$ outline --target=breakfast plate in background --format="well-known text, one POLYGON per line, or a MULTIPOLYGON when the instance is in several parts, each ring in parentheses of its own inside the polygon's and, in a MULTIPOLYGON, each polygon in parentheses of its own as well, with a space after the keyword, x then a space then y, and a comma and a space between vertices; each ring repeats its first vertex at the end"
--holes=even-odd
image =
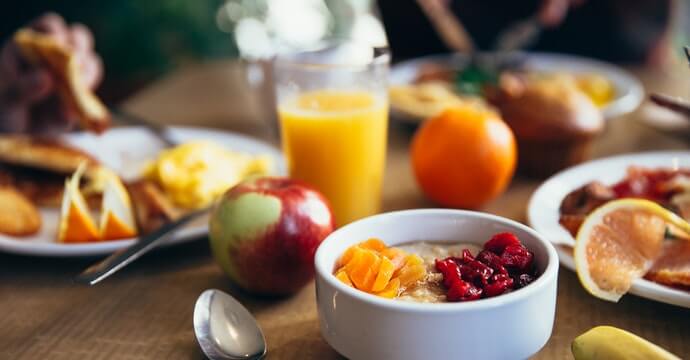
MULTIPOLYGON (((144 165, 155 158, 164 147, 161 141, 153 134, 144 128, 134 127, 113 128, 100 136, 89 133, 75 133, 64 136, 63 142, 86 152, 104 165, 113 170, 124 180, 131 180, 141 176, 144 165)), ((103 255, 131 245, 136 239, 131 239, 65 244, 56 242, 59 217, 59 208, 41 208, 42 227, 37 234, 24 237, 16 237, 0 234, 0 251, 10 253, 39 256, 58 257, 87 256, 103 255)), ((247 136, 225 131, 190 127, 170 127, 170 137, 180 143, 198 140, 210 141, 230 150, 253 155, 263 155, 271 159, 272 167, 269 174, 282 175, 287 172, 281 152, 272 145, 247 136)), ((173 234, 167 244, 183 243, 197 239, 207 233, 207 221, 204 217, 173 234)))
MULTIPOLYGON (((555 245, 561 262, 566 268, 575 271, 575 264, 572 251, 576 239, 559 223, 560 207, 563 199, 572 191, 592 181, 599 181, 605 184, 613 184, 624 178, 629 166, 639 166, 653 168, 690 168, 690 151, 668 151, 631 154, 595 160, 564 170, 545 181, 533 194, 528 204, 527 215, 529 225, 548 240, 555 245)), ((642 278, 634 281, 629 293, 645 298, 674 305, 690 308, 690 292, 672 288, 642 278)))
MULTIPOLYGON (((595 74, 601 76, 609 81, 614 89, 613 98, 600 109, 606 119, 621 116, 633 111, 639 106, 644 97, 644 90, 639 80, 626 71, 614 65, 600 61, 571 55, 546 53, 521 53, 514 55, 520 59, 521 69, 528 71, 555 73, 559 72, 574 74, 595 74)), ((455 70, 460 70, 466 67, 471 60, 467 54, 443 54, 417 58, 400 62, 392 66, 389 79, 391 87, 413 84, 423 67, 437 65, 455 70)), ((391 110, 392 118, 406 123, 417 124, 425 119, 402 110, 391 99, 391 110)), ((446 97, 450 95, 440 89, 433 89, 437 96, 446 97)))
POLYGON ((687 139, 690 135, 690 120, 683 116, 651 104, 645 104, 641 109, 641 115, 639 118, 642 123, 671 136, 675 136, 687 139))

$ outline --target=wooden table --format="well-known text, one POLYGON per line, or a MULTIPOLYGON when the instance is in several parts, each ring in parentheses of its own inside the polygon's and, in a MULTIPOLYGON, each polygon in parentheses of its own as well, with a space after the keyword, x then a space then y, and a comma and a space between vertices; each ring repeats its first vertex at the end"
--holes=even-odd
MULTIPOLYGON (((256 298, 235 289, 212 261, 206 240, 154 252, 103 283, 93 287, 74 285, 70 279, 95 259, 55 259, 0 255, 0 359, 203 359, 192 329, 192 309, 197 296, 206 288, 218 288, 232 293, 256 315, 265 333, 271 359, 327 359, 340 357, 320 337, 312 283, 293 297, 280 299, 256 298)), ((237 63, 213 63, 181 70, 159 81, 135 96, 126 104, 130 109, 148 117, 169 123, 216 127, 244 132, 275 142, 265 125, 270 116, 257 94, 261 92, 247 84, 243 66, 237 63)), ((600 301, 585 293, 573 272, 561 270, 559 278, 558 302, 553 337, 535 359, 570 359, 570 343, 575 336, 596 325, 608 324, 627 329, 651 340, 681 356, 690 356, 690 310, 658 303, 633 296, 626 296, 617 304, 600 301)), ((434 206, 417 189, 409 166, 407 149, 412 129, 391 123, 384 201, 385 210, 391 210, 434 206)), ((596 144, 595 156, 656 149, 685 149, 687 144, 678 138, 652 130, 641 122, 642 111, 632 115, 611 121, 606 132, 596 144)), ((525 222, 526 202, 540 182, 517 177, 503 196, 482 210, 525 222)), ((668 71, 634 70, 650 90, 663 90, 672 94, 688 96, 687 69, 668 71)))

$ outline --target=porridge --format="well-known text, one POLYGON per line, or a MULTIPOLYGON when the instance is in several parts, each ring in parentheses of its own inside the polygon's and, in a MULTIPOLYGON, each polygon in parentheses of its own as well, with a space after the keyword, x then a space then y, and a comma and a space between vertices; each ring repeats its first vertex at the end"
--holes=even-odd
POLYGON ((450 257, 461 257, 464 249, 469 249, 474 255, 482 249, 478 246, 473 244, 429 242, 423 242, 423 241, 400 245, 398 248, 409 253, 414 253, 421 257, 424 262, 427 272, 425 277, 400 293, 397 298, 401 300, 419 302, 446 302, 446 290, 443 284, 443 274, 436 270, 435 265, 435 259, 444 259, 450 257))
POLYGON ((525 248, 515 235, 510 233, 500 233, 495 235, 481 247, 475 244, 419 241, 388 248, 380 239, 370 239, 347 249, 336 265, 335 276, 344 283, 359 290, 383 297, 405 301, 432 303, 467 301, 497 296, 526 286, 537 277, 533 260, 533 254, 525 248))

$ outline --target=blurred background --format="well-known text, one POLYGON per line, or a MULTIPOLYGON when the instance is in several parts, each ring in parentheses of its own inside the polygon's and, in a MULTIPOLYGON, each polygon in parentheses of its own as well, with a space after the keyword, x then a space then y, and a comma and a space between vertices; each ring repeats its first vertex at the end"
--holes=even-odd
MULTIPOLYGON (((29 0, 14 3, 0 15, 0 32, 3 42, 18 28, 45 12, 54 11, 65 17, 68 22, 81 22, 93 30, 96 40, 96 50, 104 60, 106 72, 105 82, 99 91, 106 101, 120 100, 170 70, 192 63, 240 57, 252 60, 269 58, 277 53, 310 48, 331 37, 354 37, 380 45, 390 44, 395 61, 435 53, 447 52, 453 47, 442 35, 448 20, 436 10, 442 7, 449 10, 462 25, 477 49, 489 50, 499 31, 517 20, 530 17, 537 13, 544 2, 540 0, 268 0, 177 0, 155 1, 115 0, 91 1, 61 0, 29 0)), ((584 55, 618 63, 660 66, 677 60, 680 47, 688 42, 690 11, 685 0, 579 0, 563 20, 543 30, 531 49, 584 55)))

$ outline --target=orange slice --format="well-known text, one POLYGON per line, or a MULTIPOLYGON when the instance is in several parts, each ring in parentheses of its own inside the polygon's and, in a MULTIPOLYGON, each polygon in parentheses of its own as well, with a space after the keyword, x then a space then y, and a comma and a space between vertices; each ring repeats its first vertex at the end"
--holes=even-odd
POLYGON ((101 236, 102 240, 114 240, 130 238, 134 237, 138 234, 131 225, 125 223, 121 219, 111 212, 106 212, 102 217, 103 221, 101 222, 104 224, 101 228, 101 236))
POLYGON ((91 242, 100 240, 100 234, 90 214, 90 211, 84 198, 79 189, 80 180, 86 166, 83 163, 72 176, 66 182, 62 201, 60 218, 58 232, 58 241, 65 243, 91 242))
POLYGON ((136 226, 130 198, 128 193, 118 176, 110 172, 105 179, 101 211, 100 227, 101 237, 104 240, 113 240, 136 237, 137 233, 136 226))
POLYGON ((645 275, 661 252, 667 223, 671 224, 685 232, 690 233, 690 224, 670 211, 651 201, 639 199, 622 199, 609 202, 594 211, 586 218, 577 235, 574 256, 578 276, 584 288, 593 295, 604 300, 616 302, 630 289, 633 281, 645 275))

